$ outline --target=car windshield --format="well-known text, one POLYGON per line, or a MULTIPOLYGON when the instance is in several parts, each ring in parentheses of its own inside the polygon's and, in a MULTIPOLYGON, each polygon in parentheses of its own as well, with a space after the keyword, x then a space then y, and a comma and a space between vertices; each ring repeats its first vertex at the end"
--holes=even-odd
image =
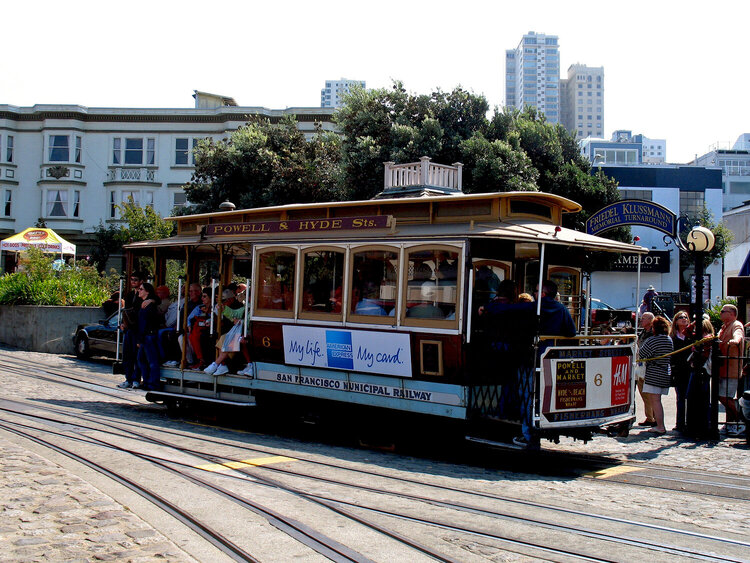
POLYGON ((615 309, 611 306, 601 301, 593 301, 592 304, 592 308, 595 309, 605 309, 611 310, 615 309))

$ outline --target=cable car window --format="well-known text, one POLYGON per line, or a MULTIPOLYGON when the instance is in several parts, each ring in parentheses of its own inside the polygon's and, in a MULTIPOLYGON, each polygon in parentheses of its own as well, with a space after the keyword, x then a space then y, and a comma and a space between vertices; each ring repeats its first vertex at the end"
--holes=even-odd
POLYGON ((397 296, 398 253, 394 251, 380 250, 368 250, 352 253, 352 290, 350 302, 350 312, 354 315, 381 316, 395 316, 395 307, 397 296))
POLYGON ((280 311, 294 313, 294 296, 296 253, 288 251, 268 251, 259 255, 258 266, 258 274, 259 282, 257 286, 258 295, 257 300, 257 308, 280 311))
POLYGON ((344 251, 316 250, 305 253, 304 258, 302 305, 300 309, 304 312, 331 313, 341 314, 342 309, 342 293, 344 266, 344 251))
POLYGON ((408 256, 408 276, 406 306, 406 317, 428 319, 450 320, 455 319, 456 313, 458 262, 458 250, 429 249, 410 252, 408 256))

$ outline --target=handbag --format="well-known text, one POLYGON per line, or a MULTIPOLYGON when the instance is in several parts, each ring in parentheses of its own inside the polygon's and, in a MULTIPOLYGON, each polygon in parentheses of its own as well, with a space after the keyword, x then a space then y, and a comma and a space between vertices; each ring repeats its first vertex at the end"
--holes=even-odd
POLYGON ((242 337, 242 324, 239 323, 232 326, 232 327, 226 334, 222 347, 222 352, 236 352, 240 351, 240 340, 242 337))

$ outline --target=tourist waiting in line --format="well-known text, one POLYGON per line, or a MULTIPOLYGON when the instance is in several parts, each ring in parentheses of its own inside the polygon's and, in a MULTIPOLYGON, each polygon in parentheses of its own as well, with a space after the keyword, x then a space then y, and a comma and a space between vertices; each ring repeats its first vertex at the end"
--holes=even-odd
MULTIPOLYGON (((638 426, 652 427, 656 425, 656 420, 655 420, 651 403, 644 395, 643 390, 645 374, 645 363, 639 362, 636 367, 637 387, 642 400, 644 404, 644 411, 645 419, 638 426)), ((646 340, 653 336, 652 324, 655 316, 652 312, 645 312, 639 321, 642 330, 638 338, 638 347, 641 348, 646 340)))
POLYGON ((675 351, 684 349, 671 356, 671 375, 676 394, 676 425, 674 430, 683 433, 686 429, 686 413, 687 391, 690 375, 689 357, 691 352, 688 346, 693 332, 693 326, 690 322, 687 311, 680 311, 674 315, 670 332, 675 351))
POLYGON ((738 387, 738 383, 742 370, 742 363, 740 359, 744 351, 744 329, 742 323, 737 320, 738 313, 737 306, 730 304, 722 305, 720 316, 723 324, 718 334, 720 354, 722 358, 719 387, 719 400, 726 409, 726 424, 722 430, 733 436, 741 435, 746 428, 739 420, 736 397, 738 387))
POLYGON ((160 390, 160 365, 158 351, 158 343, 159 317, 158 309, 159 299, 152 284, 145 282, 140 287, 140 296, 143 301, 138 315, 138 360, 143 380, 142 389, 147 390, 160 390))
MULTIPOLYGON (((713 341, 708 341, 701 345, 693 347, 690 357, 691 374, 687 394, 687 409, 686 422, 687 432, 693 437, 699 439, 709 437, 710 419, 710 383, 712 367, 711 350, 712 352, 713 341)), ((701 339, 706 339, 714 336, 714 327, 709 319, 702 319, 702 334, 701 339)))
POLYGON ((669 355, 673 350, 673 342, 669 336, 670 324, 666 318, 659 316, 654 319, 652 326, 654 336, 645 341, 639 352, 639 360, 652 360, 646 361, 645 378, 643 393, 646 399, 650 402, 656 423, 652 431, 658 434, 664 434, 666 430, 664 423, 664 412, 661 400, 661 395, 668 395, 671 382, 671 361, 669 355))

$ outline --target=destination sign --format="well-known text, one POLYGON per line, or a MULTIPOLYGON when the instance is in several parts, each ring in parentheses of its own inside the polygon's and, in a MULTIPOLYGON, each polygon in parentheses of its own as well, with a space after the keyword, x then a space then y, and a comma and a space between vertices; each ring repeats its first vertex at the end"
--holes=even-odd
POLYGON ((586 233, 595 235, 613 228, 630 225, 650 227, 673 237, 676 236, 676 229, 677 219, 675 214, 667 208, 649 201, 641 200, 623 200, 611 204, 603 208, 590 217, 586 223, 586 233))
POLYGON ((345 217, 324 219, 310 219, 279 221, 270 221, 217 224, 210 224, 206 226, 206 235, 230 236, 245 235, 256 235, 272 233, 292 233, 361 230, 382 229, 388 228, 390 224, 390 216, 345 217))

